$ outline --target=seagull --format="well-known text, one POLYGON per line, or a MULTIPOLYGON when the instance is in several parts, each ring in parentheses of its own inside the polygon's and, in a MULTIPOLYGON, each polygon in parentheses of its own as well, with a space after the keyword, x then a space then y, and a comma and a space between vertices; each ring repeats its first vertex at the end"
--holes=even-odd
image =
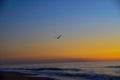
POLYGON ((59 39, 60 39, 62 35, 61 34, 56 38, 59 39))

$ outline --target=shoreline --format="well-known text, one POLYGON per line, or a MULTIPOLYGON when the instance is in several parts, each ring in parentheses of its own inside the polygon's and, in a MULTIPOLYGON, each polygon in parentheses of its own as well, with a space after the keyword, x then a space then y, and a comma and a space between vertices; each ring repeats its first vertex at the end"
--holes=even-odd
MULTIPOLYGON (((36 74, 24 73, 11 71, 0 71, 0 80, 56 80, 58 79, 47 77, 35 77, 36 74), (34 76, 34 77, 33 78, 33 76, 34 76)), ((78 79, 83 80, 92 80, 90 79, 82 78, 82 77, 78 79)), ((60 78, 60 80, 61 80, 61 79, 60 78)), ((71 79, 70 78, 70 80, 71 80, 71 79)), ((72 78, 72 80, 73 80, 73 79, 72 78)))
POLYGON ((0 79, 3 80, 55 80, 55 79, 47 77, 28 77, 31 75, 36 75, 34 74, 25 73, 15 72, 11 72, 13 71, 9 72, 4 71, 6 72, 2 71, 0 71, 0 79))

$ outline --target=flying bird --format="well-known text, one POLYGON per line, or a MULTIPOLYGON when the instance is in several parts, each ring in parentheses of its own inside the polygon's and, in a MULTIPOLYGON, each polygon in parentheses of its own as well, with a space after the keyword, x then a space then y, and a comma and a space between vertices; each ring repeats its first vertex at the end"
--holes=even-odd
POLYGON ((60 39, 62 35, 60 35, 56 38, 59 39, 60 39))

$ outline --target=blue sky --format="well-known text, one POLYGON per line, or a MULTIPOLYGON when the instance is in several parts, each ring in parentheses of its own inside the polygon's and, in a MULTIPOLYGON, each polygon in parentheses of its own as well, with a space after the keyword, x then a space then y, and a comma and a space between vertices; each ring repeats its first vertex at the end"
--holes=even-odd
POLYGON ((2 10, 1 17, 1 29, 5 38, 4 41, 9 40, 8 42, 12 40, 13 41, 17 41, 17 39, 29 40, 33 39, 33 38, 37 40, 39 36, 42 39, 46 37, 50 37, 57 36, 55 35, 61 33, 64 34, 66 36, 70 36, 75 37, 75 35, 98 34, 99 36, 99 32, 107 32, 111 30, 113 31, 113 32, 118 30, 119 29, 119 20, 120 18, 119 13, 118 6, 116 5, 114 0, 5 0, 4 3, 2 10))

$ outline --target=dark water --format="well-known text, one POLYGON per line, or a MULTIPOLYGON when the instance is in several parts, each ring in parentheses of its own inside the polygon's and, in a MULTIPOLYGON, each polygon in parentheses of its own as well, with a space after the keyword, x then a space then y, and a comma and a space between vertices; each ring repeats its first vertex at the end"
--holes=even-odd
POLYGON ((32 73, 37 74, 37 77, 42 76, 56 78, 58 80, 81 80, 81 78, 85 79, 86 80, 120 80, 120 62, 118 61, 116 62, 80 62, 58 63, 47 63, 37 64, 21 65, 13 65, 1 66, 1 69, 0 70, 5 71, 14 71, 28 73, 32 73))

